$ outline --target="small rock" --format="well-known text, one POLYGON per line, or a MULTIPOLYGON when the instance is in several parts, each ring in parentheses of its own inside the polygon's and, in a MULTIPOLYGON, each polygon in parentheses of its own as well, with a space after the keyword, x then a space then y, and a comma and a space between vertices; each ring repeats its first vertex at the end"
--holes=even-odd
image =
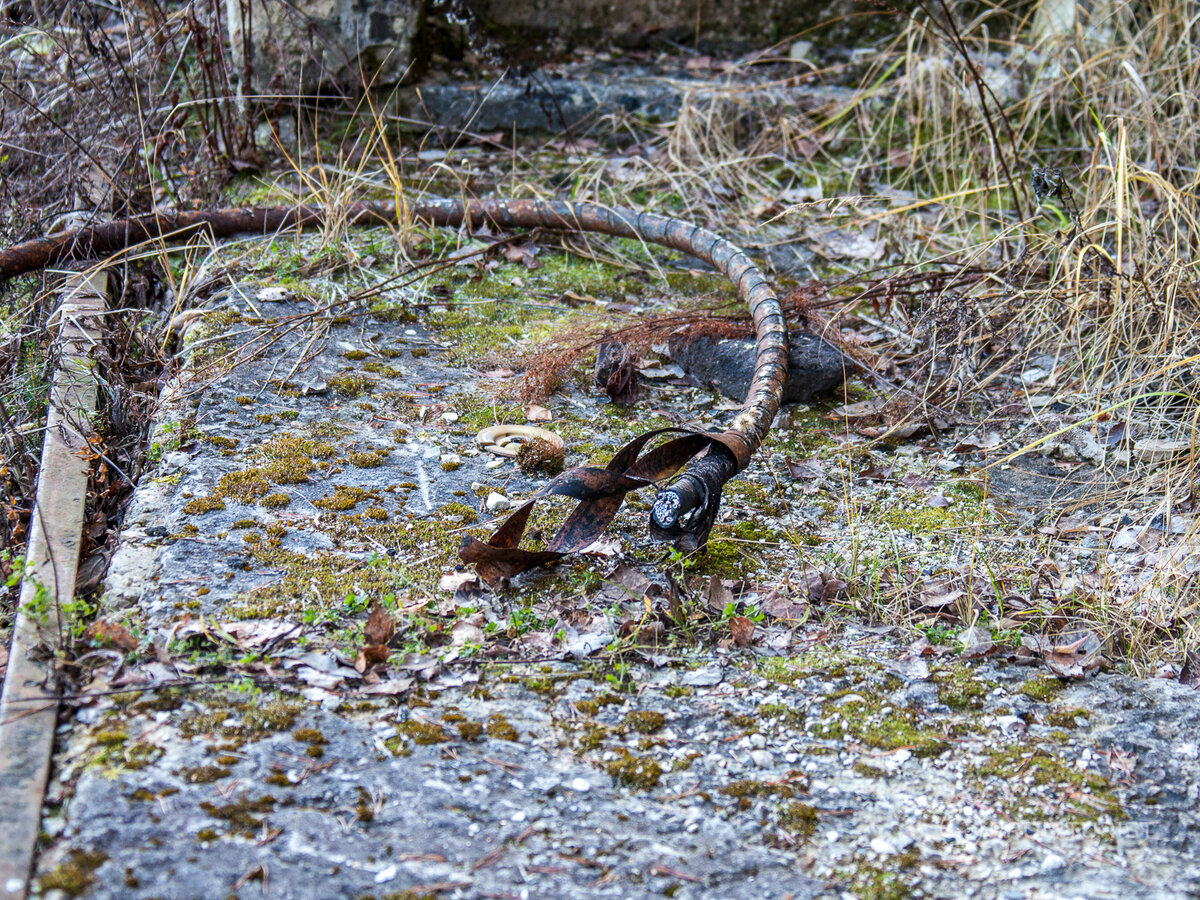
POLYGON ((1163 462, 1189 450, 1192 445, 1190 441, 1185 440, 1143 439, 1136 442, 1133 449, 1133 457, 1143 462, 1152 463, 1163 462))
POLYGON ((486 507, 488 511, 493 513, 507 510, 511 508, 512 502, 506 496, 494 491, 489 493, 486 499, 486 507))
MULTIPOLYGON (((729 397, 739 400, 745 399, 752 378, 756 357, 756 344, 752 338, 717 340, 707 335, 688 342, 674 341, 670 349, 672 356, 689 374, 701 381, 712 384, 729 397)), ((782 400, 784 404, 803 402, 834 390, 842 384, 847 373, 855 367, 836 347, 811 332, 798 331, 789 334, 789 350, 788 369, 782 400)))
POLYGON ((896 848, 892 843, 881 837, 875 837, 870 840, 870 848, 876 853, 882 856, 890 856, 896 854, 896 848))
POLYGON ((751 750, 749 755, 754 764, 758 767, 763 768, 771 768, 774 764, 774 756, 770 751, 761 749, 751 750))
POLYGON ((591 784, 585 779, 581 777, 576 777, 570 781, 570 788, 575 791, 580 792, 586 792, 590 790, 591 784))
POLYGON ((749 740, 751 746, 756 749, 762 749, 766 747, 766 737, 760 733, 757 733, 750 735, 749 740))

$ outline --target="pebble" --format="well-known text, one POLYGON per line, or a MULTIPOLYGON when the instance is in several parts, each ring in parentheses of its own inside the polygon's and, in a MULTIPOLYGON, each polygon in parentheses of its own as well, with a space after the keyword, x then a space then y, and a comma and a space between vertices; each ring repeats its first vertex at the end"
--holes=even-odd
POLYGON ((752 750, 749 755, 754 764, 761 768, 769 768, 774 765, 774 756, 770 751, 758 749, 759 750, 752 750))
POLYGON ((512 507, 511 501, 502 494, 494 491, 489 493, 486 499, 486 507, 489 512, 497 512, 506 510, 512 507))

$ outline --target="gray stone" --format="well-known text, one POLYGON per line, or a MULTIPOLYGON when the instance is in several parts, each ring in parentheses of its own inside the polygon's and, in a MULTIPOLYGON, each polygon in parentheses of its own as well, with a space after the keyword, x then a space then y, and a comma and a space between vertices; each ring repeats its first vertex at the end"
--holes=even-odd
POLYGON ((788 35, 798 35, 820 25, 823 41, 861 40, 869 35, 897 31, 897 20, 890 16, 863 16, 861 6, 852 0, 824 0, 799 4, 789 0, 739 0, 731 3, 720 0, 590 0, 467 0, 467 6, 487 33, 503 38, 511 36, 523 42, 550 37, 566 42, 604 40, 623 45, 645 45, 652 36, 692 44, 698 39, 724 46, 739 42, 757 49, 788 35))
MULTIPOLYGON (((633 116, 646 121, 674 121, 686 97, 692 103, 718 102, 727 95, 727 87, 721 80, 703 80, 673 68, 624 68, 607 73, 593 66, 565 65, 560 75, 510 75, 491 82, 450 82, 425 84, 418 88, 404 88, 396 93, 397 110, 402 114, 440 128, 468 129, 474 132, 556 132, 581 128, 607 115, 633 116)), ((802 114, 852 96, 849 89, 833 85, 778 84, 747 93, 745 102, 773 115, 802 114)), ((791 243, 767 252, 780 272, 801 272, 811 257, 791 243)))
MULTIPOLYGON (((680 342, 672 346, 672 356, 689 374, 703 382, 711 384, 731 398, 741 400, 746 397, 753 374, 756 350, 754 339, 715 339, 706 335, 686 343, 680 342)), ((837 389, 854 365, 833 345, 813 333, 805 331, 791 331, 789 335, 789 362, 783 397, 783 404, 804 402, 837 389)))
POLYGON ((424 0, 303 0, 287 3, 226 1, 226 18, 233 61, 233 77, 242 77, 248 51, 252 84, 238 86, 243 96, 256 93, 296 94, 336 88, 397 85, 412 64, 414 40, 424 17, 424 0), (250 12, 248 34, 242 16, 242 6, 250 12))

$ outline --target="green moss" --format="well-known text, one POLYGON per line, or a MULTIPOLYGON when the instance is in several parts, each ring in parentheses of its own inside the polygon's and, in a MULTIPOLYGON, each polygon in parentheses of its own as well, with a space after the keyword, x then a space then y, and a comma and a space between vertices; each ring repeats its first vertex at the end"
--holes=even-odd
POLYGON ((331 377, 328 382, 329 388, 345 398, 356 398, 362 396, 370 391, 373 386, 372 380, 363 374, 353 373, 347 373, 331 377))
POLYGON ((48 873, 37 879, 38 886, 41 892, 60 891, 70 898, 78 897, 89 891, 95 880, 94 872, 109 858, 106 853, 99 851, 72 850, 65 860, 48 873))
POLYGON ((128 740, 128 734, 123 730, 115 729, 97 732, 93 737, 95 743, 102 746, 110 747, 123 745, 128 740))
POLYGON ((277 800, 271 795, 264 795, 253 799, 246 793, 236 800, 225 804, 216 804, 206 801, 200 802, 199 807, 210 816, 225 821, 228 825, 230 832, 254 838, 262 824, 261 814, 273 812, 277 800))
POLYGON ((196 841, 203 843, 211 843, 217 840, 219 836, 217 832, 210 828, 204 828, 197 832, 196 837, 196 841))
POLYGON ((478 722, 466 721, 458 723, 457 728, 460 738, 467 741, 476 741, 482 736, 484 729, 482 724, 478 722))
POLYGON ((230 775, 230 770, 219 766, 197 766, 176 770, 175 774, 181 777, 187 784, 201 784, 214 782, 230 775))
POLYGON ((409 738, 416 745, 430 745, 445 742, 450 739, 438 724, 411 718, 397 726, 397 732, 409 738))
POLYGON ((184 504, 182 511, 188 515, 198 515, 213 511, 221 510, 225 509, 225 502, 217 496, 209 496, 207 497, 193 499, 184 504))
POLYGON ((292 734, 293 739, 299 742, 317 745, 323 745, 329 742, 318 729, 306 727, 294 730, 292 734))
POLYGON ((668 685, 663 690, 663 694, 669 698, 676 699, 689 696, 693 693, 693 689, 689 687, 680 685, 668 685))
POLYGON ((270 509, 278 509, 283 508, 289 505, 291 501, 290 495, 280 492, 274 492, 260 498, 258 505, 270 509))
POLYGON ((1020 743, 990 750, 985 760, 971 767, 967 775, 982 781, 995 780, 1013 793, 1014 804, 1026 815, 1040 818, 1048 815, 1047 800, 1057 801, 1056 815, 1065 814, 1080 820, 1091 820, 1105 814, 1119 820, 1124 818, 1125 814, 1108 779, 1095 773, 1079 770, 1044 747, 1020 743))
POLYGON ((665 726, 666 716, 661 712, 645 710, 636 710, 628 713, 621 719, 621 724, 624 728, 644 734, 655 734, 665 726))
POLYGON ((962 523, 961 517, 953 512, 952 507, 897 507, 882 513, 879 518, 884 523, 899 531, 922 533, 931 533, 947 529, 962 523))
POLYGON ((351 464, 360 469, 368 469, 380 466, 387 458, 389 454, 387 450, 374 450, 363 452, 350 452, 348 455, 351 464))
POLYGON ((286 787, 294 787, 294 784, 283 771, 274 771, 263 779, 264 783, 275 786, 286 787))
POLYGON ((1053 699, 1062 691, 1065 685, 1063 681, 1053 676, 1037 676, 1026 680, 1018 689, 1020 693, 1036 701, 1045 702, 1053 699))
POLYGON ((358 502, 376 498, 375 493, 356 486, 336 485, 332 493, 312 501, 315 506, 324 509, 336 511, 345 511, 353 508, 358 502))
POLYGON ((229 739, 255 739, 290 728, 303 709, 302 703, 285 698, 262 700, 249 700, 215 692, 196 698, 202 706, 183 716, 179 723, 180 732, 187 737, 210 734, 229 739))
POLYGON ((1078 727, 1075 719, 1088 717, 1089 711, 1083 708, 1060 708, 1052 711, 1045 716, 1045 722, 1048 726, 1072 729, 1078 727))
POLYGON ((877 669, 878 665, 841 651, 821 648, 807 651, 798 657, 768 657, 759 666, 760 675, 768 680, 791 685, 802 679, 813 677, 834 678, 845 676, 851 667, 861 670, 877 669))
POLYGON ((878 868, 865 864, 848 874, 848 880, 852 888, 852 895, 859 900, 904 900, 912 894, 912 888, 903 882, 898 874, 886 868, 878 868))
POLYGON ((969 667, 957 666, 950 669, 937 672, 933 675, 933 680, 937 686, 937 693, 940 701, 955 710, 978 709, 982 707, 984 700, 995 686, 993 682, 977 680, 969 667))
POLYGON ((358 361, 366 358, 368 354, 364 350, 354 349, 345 351, 342 355, 345 359, 352 361, 358 361))
POLYGON ((545 677, 530 676, 521 680, 521 684, 530 691, 545 696, 552 695, 555 691, 555 683, 551 678, 545 677))
POLYGON ((795 835, 804 838, 811 837, 815 832, 821 818, 816 808, 811 805, 798 801, 794 801, 785 805, 779 812, 779 823, 781 827, 795 835))
POLYGON ((239 441, 229 437, 212 433, 202 432, 198 436, 201 441, 217 447, 224 450, 233 450, 238 446, 239 441))
POLYGON ((503 715, 497 714, 492 714, 488 719, 485 728, 485 732, 488 736, 493 738, 515 742, 519 741, 519 734, 515 728, 511 725, 503 715))
POLYGON ((750 779, 741 779, 733 782, 719 789, 721 794, 739 799, 771 795, 775 794, 786 797, 794 796, 794 789, 785 784, 776 784, 750 779))
POLYGON ((577 741, 578 748, 583 751, 591 751, 596 750, 603 746, 609 735, 609 731, 605 726, 590 722, 583 730, 577 741))
POLYGON ((852 767, 855 773, 868 778, 885 778, 889 775, 884 769, 871 765, 862 761, 856 761, 852 767))
POLYGON ((661 766, 654 758, 634 756, 623 750, 622 755, 615 759, 605 763, 605 770, 615 781, 626 786, 641 790, 650 790, 659 785, 663 771, 661 766))

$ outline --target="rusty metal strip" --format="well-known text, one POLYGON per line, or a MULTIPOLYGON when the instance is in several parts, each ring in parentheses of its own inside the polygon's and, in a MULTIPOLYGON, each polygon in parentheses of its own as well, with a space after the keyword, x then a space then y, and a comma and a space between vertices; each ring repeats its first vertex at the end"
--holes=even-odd
MULTIPOLYGON (((0 250, 0 280, 44 266, 49 262, 107 256, 140 242, 203 236, 218 238, 244 233, 268 234, 283 228, 319 225, 336 215, 348 224, 401 226, 416 221, 451 227, 489 222, 504 228, 534 227, 597 232, 650 242, 685 252, 709 263, 732 282, 749 308, 756 330, 756 363, 748 394, 738 416, 725 433, 707 435, 700 443, 672 441, 673 453, 696 446, 691 460, 673 457, 674 469, 685 466, 679 478, 660 491, 651 512, 651 536, 672 540, 687 550, 702 549, 718 512, 723 484, 747 465, 767 433, 779 407, 787 368, 787 333, 780 302, 764 276, 744 251, 704 227, 663 215, 582 202, 488 199, 429 199, 418 203, 379 201, 353 203, 335 212, 312 207, 165 212, 86 227, 0 250)), ((515 527, 502 529, 486 544, 469 544, 461 557, 500 579, 575 550, 599 522, 610 521, 625 492, 638 486, 636 452, 627 461, 634 466, 628 477, 612 467, 594 472, 573 470, 555 483, 555 492, 578 497, 582 505, 549 550, 531 554, 517 550, 528 509, 509 518, 515 527)))
POLYGON ((19 900, 27 896, 57 720, 58 696, 52 653, 61 646, 61 607, 73 598, 90 464, 86 457, 97 395, 90 354, 99 338, 98 318, 104 313, 107 279, 102 271, 89 275, 71 274, 62 290, 56 319, 59 329, 54 352, 58 362, 51 394, 19 606, 0 703, 0 847, 0 900, 19 900))

